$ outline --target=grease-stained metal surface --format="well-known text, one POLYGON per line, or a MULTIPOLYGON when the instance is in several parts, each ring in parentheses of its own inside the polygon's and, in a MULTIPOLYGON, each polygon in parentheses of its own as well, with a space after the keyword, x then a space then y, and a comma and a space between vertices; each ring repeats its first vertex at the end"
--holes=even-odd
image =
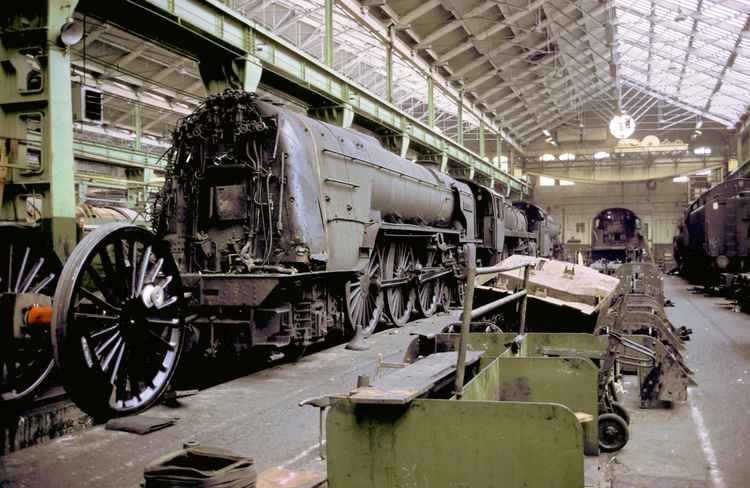
POLYGON ((567 488, 584 486, 581 427, 572 411, 561 405, 543 403, 499 402, 488 399, 468 401, 419 399, 404 407, 364 409, 343 398, 335 400, 327 420, 329 488, 443 488, 505 486, 536 488, 567 488))
MULTIPOLYGON (((463 400, 487 400, 523 402, 550 402, 564 405, 573 411, 591 415, 595 426, 599 415, 598 391, 599 369, 592 360, 598 361, 606 348, 606 341, 589 334, 559 334, 531 333, 525 334, 517 353, 510 347, 517 334, 507 333, 471 333, 466 346, 471 351, 483 351, 481 366, 483 370, 465 386, 463 400), (545 357, 549 355, 560 357, 545 357)), ((409 362, 415 350, 427 355, 431 346, 436 351, 452 351, 458 347, 458 334, 438 334, 433 336, 420 336, 413 341, 421 347, 410 347, 405 358, 409 362)), ((584 453, 591 455, 598 455, 598 442, 596 429, 584 429, 584 453)))

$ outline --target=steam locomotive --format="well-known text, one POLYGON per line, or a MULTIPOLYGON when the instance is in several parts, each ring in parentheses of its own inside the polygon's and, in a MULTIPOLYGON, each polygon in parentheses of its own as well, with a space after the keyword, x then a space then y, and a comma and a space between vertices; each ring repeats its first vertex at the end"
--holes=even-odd
POLYGON ((645 240, 640 233, 641 223, 636 214, 626 208, 609 208, 602 211, 595 217, 592 229, 591 254, 592 261, 603 260, 609 262, 616 261, 621 262, 640 261, 646 250, 645 240))
POLYGON ((710 189, 689 205, 679 226, 674 241, 674 254, 680 274, 692 282, 708 286, 730 285, 734 279, 747 273, 750 267, 750 258, 748 254, 750 247, 750 178, 737 177, 725 181, 710 189))
POLYGON ((462 245, 475 242, 480 260, 491 264, 509 253, 550 254, 558 242, 559 226, 539 208, 529 204, 513 206, 492 189, 443 174, 433 162, 412 163, 384 149, 375 138, 316 120, 257 99, 252 93, 230 90, 207 99, 198 110, 181 121, 174 133, 164 186, 154 206, 153 232, 125 223, 100 226, 79 243, 63 267, 54 298, 55 353, 68 393, 84 411, 101 416, 129 414, 145 409, 163 395, 185 346, 209 353, 261 348, 299 355, 307 346, 337 335, 371 334, 383 317, 398 327, 417 316, 427 317, 461 299, 462 245))

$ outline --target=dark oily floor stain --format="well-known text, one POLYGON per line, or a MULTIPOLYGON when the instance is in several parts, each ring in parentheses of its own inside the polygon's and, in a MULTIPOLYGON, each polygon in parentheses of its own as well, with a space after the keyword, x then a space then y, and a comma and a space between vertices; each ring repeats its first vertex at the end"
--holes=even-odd
POLYGON ((628 474, 620 474, 615 476, 612 482, 612 488, 706 488, 710 485, 704 480, 700 480, 669 477, 658 477, 628 474))

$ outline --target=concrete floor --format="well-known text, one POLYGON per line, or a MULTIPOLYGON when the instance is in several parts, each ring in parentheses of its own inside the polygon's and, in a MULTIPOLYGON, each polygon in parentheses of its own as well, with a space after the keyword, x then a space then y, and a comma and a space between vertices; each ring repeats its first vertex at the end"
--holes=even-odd
MULTIPOLYGON (((371 338, 369 352, 349 352, 340 345, 308 356, 294 364, 280 365, 213 387, 183 401, 179 408, 157 406, 148 415, 179 418, 175 426, 144 436, 106 431, 100 427, 0 457, 0 487, 138 487, 144 466, 164 454, 179 449, 184 441, 194 440, 255 458, 259 472, 277 466, 297 470, 323 470, 322 463, 317 462, 317 410, 296 406, 304 398, 345 391, 354 385, 358 374, 375 374, 378 353, 387 361, 399 361, 412 333, 436 332, 449 319, 444 316, 419 322, 406 328, 385 331, 371 338)), ((617 454, 586 459, 586 486, 600 488, 750 488, 749 442, 750 424, 742 414, 750 396, 750 316, 732 312, 721 299, 688 293, 689 284, 671 276, 665 280, 666 293, 677 305, 667 311, 674 323, 694 329, 693 340, 688 343, 687 362, 695 371, 699 387, 691 389, 689 402, 669 410, 638 410, 634 377, 626 378, 627 400, 633 418, 630 443, 617 454)))
POLYGON ((179 418, 175 426, 143 436, 104 430, 103 426, 19 451, 0 458, 0 487, 68 487, 125 488, 140 486, 144 466, 159 457, 181 448, 184 441, 195 440, 205 445, 220 447, 254 458, 259 472, 277 466, 293 469, 322 467, 314 461, 318 454, 318 410, 310 407, 301 408, 297 404, 307 398, 342 392, 355 387, 358 374, 374 375, 379 353, 387 361, 400 361, 413 333, 435 333, 451 319, 444 315, 422 321, 403 329, 389 329, 368 339, 370 350, 363 352, 347 351, 342 345, 306 356, 296 363, 279 365, 202 391, 198 395, 184 399, 178 409, 160 405, 148 411, 149 416, 179 418))
MULTIPOLYGON (((665 282, 665 294, 674 301, 676 307, 667 309, 668 316, 675 326, 685 326, 693 329, 692 339, 688 344, 688 364, 694 371, 699 386, 691 389, 686 407, 700 442, 700 449, 708 466, 708 486, 715 488, 741 488, 750 487, 750 418, 746 412, 750 401, 750 315, 733 312, 732 307, 726 300, 689 291, 692 287, 678 277, 666 277, 665 282)), ((681 438, 675 437, 672 441, 673 446, 678 446, 681 438)))

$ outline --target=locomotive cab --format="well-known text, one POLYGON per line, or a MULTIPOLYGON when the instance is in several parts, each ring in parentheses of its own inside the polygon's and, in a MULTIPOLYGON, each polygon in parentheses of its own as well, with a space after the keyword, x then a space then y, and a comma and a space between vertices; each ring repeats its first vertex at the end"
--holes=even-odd
POLYGON ((477 247, 478 258, 483 264, 494 264, 507 257, 502 253, 505 239, 505 200, 503 196, 491 189, 477 184, 469 180, 461 180, 470 187, 474 197, 475 205, 475 227, 478 231, 477 238, 480 242, 477 247))

